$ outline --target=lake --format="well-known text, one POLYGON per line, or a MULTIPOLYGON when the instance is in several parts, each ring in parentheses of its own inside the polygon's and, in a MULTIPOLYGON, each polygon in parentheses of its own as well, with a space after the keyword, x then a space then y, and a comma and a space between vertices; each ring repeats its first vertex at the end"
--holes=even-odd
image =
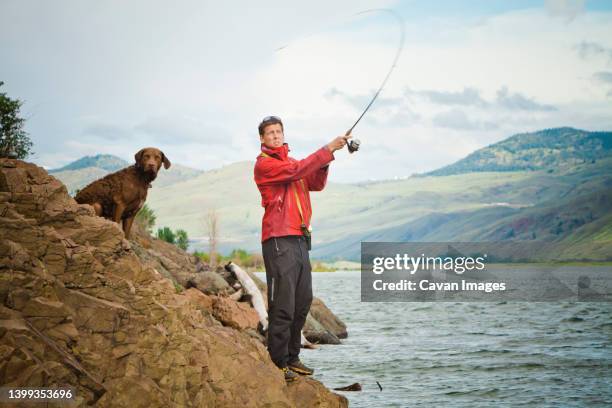
POLYGON ((612 303, 546 302, 448 303, 368 303, 360 301, 360 271, 313 272, 313 290, 348 327, 349 337, 339 346, 322 345, 316 350, 302 350, 301 359, 316 370, 314 377, 331 389, 359 382, 364 389, 360 392, 341 392, 349 399, 351 407, 425 407, 440 406, 461 407, 546 406, 583 407, 612 406, 612 303), (381 392, 376 381, 383 387, 381 392))

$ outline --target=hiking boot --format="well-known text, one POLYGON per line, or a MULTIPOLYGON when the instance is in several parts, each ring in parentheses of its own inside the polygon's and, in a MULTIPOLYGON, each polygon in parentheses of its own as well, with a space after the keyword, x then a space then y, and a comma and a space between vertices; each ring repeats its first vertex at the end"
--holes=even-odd
POLYGON ((296 360, 295 362, 289 363, 288 362, 288 367, 293 371, 294 371, 299 374, 304 375, 312 375, 314 372, 314 370, 304 365, 300 360, 296 360))
POLYGON ((297 374, 287 367, 285 367, 281 369, 283 371, 285 380, 286 382, 290 382, 294 381, 299 377, 297 374))

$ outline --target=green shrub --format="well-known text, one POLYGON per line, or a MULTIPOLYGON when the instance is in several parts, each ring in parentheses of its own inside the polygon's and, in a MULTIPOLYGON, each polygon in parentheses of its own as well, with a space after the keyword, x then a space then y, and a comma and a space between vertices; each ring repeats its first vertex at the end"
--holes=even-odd
POLYGON ((164 227, 162 228, 158 228, 157 233, 157 238, 169 243, 174 244, 175 244, 176 240, 176 236, 174 232, 168 227, 164 227))
POLYGON ((140 224, 144 229, 150 233, 152 229, 155 224, 156 218, 154 211, 145 204, 138 213, 136 217, 136 222, 140 224))
POLYGON ((186 231, 182 229, 180 229, 175 232, 176 245, 183 250, 186 251, 188 247, 188 236, 186 231))

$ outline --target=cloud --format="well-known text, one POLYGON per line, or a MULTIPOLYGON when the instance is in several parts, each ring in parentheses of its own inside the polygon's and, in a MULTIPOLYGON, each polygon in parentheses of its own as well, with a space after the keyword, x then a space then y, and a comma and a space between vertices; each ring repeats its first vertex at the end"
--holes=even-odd
MULTIPOLYGON (((371 94, 356 94, 352 95, 341 91, 335 87, 331 87, 323 96, 329 100, 336 98, 340 98, 353 107, 359 109, 364 109, 374 96, 376 90, 373 90, 371 94)), ((381 107, 398 105, 402 102, 402 98, 393 98, 380 96, 376 99, 375 103, 377 107, 381 107)))
POLYGON ((586 60, 591 58, 600 56, 602 55, 606 57, 612 62, 612 48, 605 47, 599 43, 595 42, 582 41, 574 46, 574 48, 578 53, 581 58, 586 60))
POLYGON ((216 144, 226 143, 232 139, 229 131, 219 126, 215 126, 201 119, 178 113, 170 115, 151 116, 136 124, 121 124, 108 123, 97 119, 83 127, 82 134, 84 139, 99 141, 110 141, 114 143, 124 141, 138 141, 145 144, 166 143, 170 140, 174 146, 197 143, 216 144))
POLYGON ((539 104, 533 99, 525 96, 519 93, 514 93, 510 94, 507 87, 504 86, 497 91, 496 104, 499 106, 509 110, 519 110, 542 111, 554 111, 558 109, 551 105, 539 104))
MULTIPOLYGON (((401 98, 385 98, 381 100, 381 106, 369 115, 368 120, 371 124, 380 127, 410 127, 422 121, 424 114, 431 119, 431 124, 436 127, 464 131, 489 131, 499 129, 499 123, 505 121, 518 121, 522 123, 526 120, 532 120, 532 115, 542 112, 554 112, 559 109, 554 106, 537 102, 534 98, 529 97, 517 92, 511 92, 506 85, 496 91, 495 97, 490 100, 483 98, 480 91, 474 87, 465 87, 460 91, 423 89, 419 90, 406 88, 401 98), (464 109, 456 108, 443 110, 439 107, 457 106, 464 109), (420 110, 415 112, 415 107, 420 110)), ((361 109, 368 101, 365 95, 354 95, 341 91, 336 88, 332 88, 324 95, 328 99, 341 98, 344 102, 357 108, 361 109)), ((604 74, 600 76, 607 78, 604 74)))
MULTIPOLYGON (((379 126, 404 127, 413 125, 421 119, 421 115, 413 111, 404 97, 383 97, 379 96, 375 101, 368 113, 368 121, 374 125, 379 126)), ((333 87, 324 94, 325 98, 331 101, 338 98, 354 108, 359 112, 362 112, 373 97, 375 91, 368 95, 364 94, 356 94, 354 95, 341 91, 333 87)))
POLYGON ((567 23, 572 21, 580 14, 584 12, 585 0, 546 0, 545 5, 547 11, 551 16, 555 17, 559 17, 565 19, 567 23))
POLYGON ((387 125, 398 127, 406 127, 411 126, 417 123, 421 120, 422 116, 414 112, 408 108, 405 107, 390 115, 385 121, 387 125))
POLYGON ((437 114, 433 117, 432 121, 435 126, 459 130, 492 130, 498 128, 498 126, 495 122, 487 121, 481 122, 470 120, 465 112, 459 109, 454 109, 446 111, 437 114))
POLYGON ((612 84, 612 72, 598 72, 593 75, 594 79, 601 82, 609 84, 612 84))
POLYGON ((483 98, 479 90, 473 87, 464 87, 462 91, 457 92, 453 91, 427 90, 414 90, 407 88, 405 92, 406 97, 410 99, 420 98, 434 104, 443 106, 454 105, 470 107, 487 108, 498 108, 511 110, 550 111, 556 110, 555 106, 537 103, 534 99, 525 96, 519 93, 510 93, 507 87, 505 86, 497 90, 496 97, 493 101, 488 101, 483 98))
POLYGON ((594 74, 593 73, 593 78, 594 80, 603 84, 609 87, 607 92, 606 95, 608 97, 612 97, 612 72, 602 71, 594 74))
POLYGON ((92 137, 110 141, 116 141, 123 140, 133 135, 129 130, 124 127, 118 125, 107 123, 103 123, 99 122, 97 123, 93 123, 89 125, 86 125, 82 132, 85 137, 92 137))
POLYGON ((406 89, 405 94, 409 98, 413 96, 424 98, 435 104, 446 105, 484 106, 489 104, 480 96, 480 92, 478 89, 471 87, 465 87, 461 92, 430 90, 426 90, 416 91, 409 88, 406 89))
MULTIPOLYGON (((31 117, 26 124, 35 144, 36 162, 56 168, 85 154, 106 153, 130 156, 144 145, 155 144, 171 155, 173 162, 205 169, 227 162, 253 159, 259 147, 256 126, 263 116, 276 113, 284 119, 295 158, 302 158, 352 125, 372 96, 396 52, 397 28, 387 17, 370 14, 354 19, 351 13, 368 8, 395 7, 395 0, 316 1, 297 4, 275 0, 264 5, 230 2, 206 2, 186 0, 169 9, 158 0, 124 2, 116 1, 99 2, 95 9, 78 0, 0 2, 0 47, 3 53, 0 76, 7 84, 9 95, 25 100, 23 113, 31 117), (279 45, 290 43, 288 48, 275 52, 279 45)), ((612 45, 612 12, 601 10, 559 9, 551 2, 549 13, 574 18, 571 24, 550 16, 544 7, 513 7, 513 11, 498 10, 475 20, 478 6, 462 5, 462 13, 449 13, 438 6, 419 19, 407 16, 414 11, 410 1, 398 6, 409 20, 404 51, 382 95, 353 133, 364 142, 364 153, 337 159, 331 181, 353 181, 422 172, 451 162, 476 149, 522 131, 565 125, 590 129, 612 129, 608 81, 596 73, 612 71, 606 64, 612 45), (369 146, 384 146, 380 151, 369 146)))
POLYGON ((231 140, 231 135, 227 130, 213 125, 200 119, 185 115, 175 114, 174 115, 150 117, 143 122, 134 127, 135 131, 152 141, 163 142, 171 140, 173 144, 204 143, 207 145, 216 144, 224 145, 231 140))

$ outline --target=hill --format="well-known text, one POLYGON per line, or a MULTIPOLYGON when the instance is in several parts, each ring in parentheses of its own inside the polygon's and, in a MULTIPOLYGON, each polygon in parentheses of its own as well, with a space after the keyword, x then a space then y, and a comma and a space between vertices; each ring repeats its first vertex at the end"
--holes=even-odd
MULTIPOLYGON (((399 180, 352 184, 328 183, 324 192, 311 194, 314 209, 312 258, 331 260, 358 260, 361 240, 447 241, 500 239, 509 240, 542 240, 572 243, 576 257, 600 259, 612 256, 604 247, 612 248, 610 220, 611 201, 598 201, 597 208, 585 209, 598 197, 606 197, 612 186, 612 150, 609 144, 611 132, 590 132, 566 128, 516 135, 480 150, 503 158, 502 151, 514 160, 491 160, 487 163, 496 171, 485 171, 485 162, 474 159, 475 153, 456 163, 453 171, 446 168, 447 175, 434 172, 399 180), (523 162, 520 170, 511 170, 510 165, 523 162)), ((206 249, 206 214, 213 209, 218 213, 221 249, 224 254, 237 247, 260 252, 260 233, 263 210, 259 193, 253 181, 253 162, 239 162, 164 185, 154 183, 147 202, 157 215, 157 225, 184 229, 190 234, 192 248, 206 249)))
POLYGON ((60 173, 58 172, 80 170, 88 168, 98 168, 110 172, 116 171, 129 165, 126 161, 116 156, 105 154, 100 154, 93 156, 85 156, 60 168, 49 170, 49 174, 60 173))
MULTIPOLYGON (((86 156, 60 168, 48 171, 62 181, 67 187, 72 196, 80 189, 84 187, 91 182, 100 178, 110 173, 128 166, 132 164, 116 156, 103 154, 92 156, 86 156)), ((169 170, 163 170, 158 174, 158 178, 154 181, 153 186, 160 187, 174 184, 197 176, 203 171, 178 164, 173 164, 169 170)))
MULTIPOLYGON (((612 228, 612 157, 595 163, 586 163, 562 172, 535 171, 509 172, 482 172, 445 176, 432 176, 412 178, 399 182, 388 183, 388 187, 399 193, 395 199, 380 202, 353 216, 353 225, 370 220, 367 228, 340 228, 349 217, 337 219, 336 237, 317 247, 312 256, 333 260, 341 256, 346 259, 358 259, 360 241, 413 241, 420 242, 524 240, 556 242, 566 251, 549 255, 566 259, 612 259, 612 238, 609 233, 612 228)), ((341 215, 330 214, 330 218, 341 215)))
POLYGON ((567 127, 547 129, 532 133, 518 134, 502 141, 478 150, 455 163, 430 172, 425 175, 442 176, 472 172, 538 170, 576 165, 580 163, 592 162, 611 155, 612 149, 612 132, 590 132, 567 127))

